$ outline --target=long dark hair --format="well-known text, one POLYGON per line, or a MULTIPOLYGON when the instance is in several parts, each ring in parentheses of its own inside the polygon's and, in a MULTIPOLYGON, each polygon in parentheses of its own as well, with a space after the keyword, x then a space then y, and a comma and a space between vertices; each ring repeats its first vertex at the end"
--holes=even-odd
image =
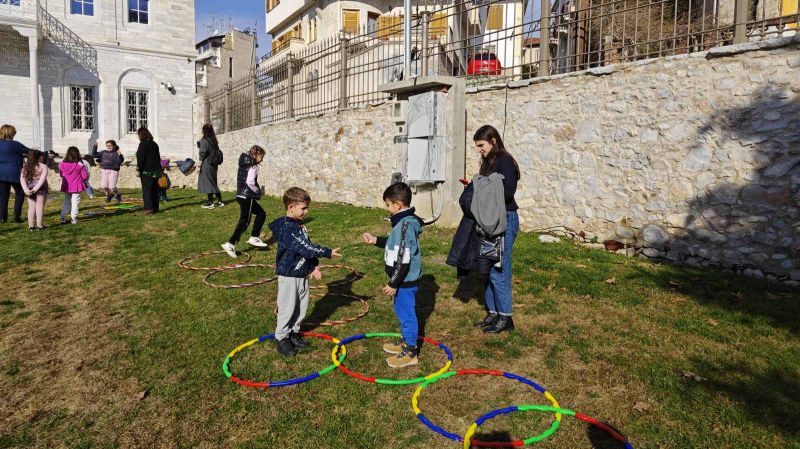
POLYGON ((73 163, 80 162, 81 158, 78 148, 74 146, 70 146, 67 150, 66 154, 62 162, 69 162, 73 163))
POLYGON ((39 162, 43 155, 42 151, 36 150, 29 150, 27 155, 26 162, 23 168, 23 174, 26 181, 30 182, 35 177, 39 162))
POLYGON ((153 136, 147 128, 143 126, 138 129, 137 134, 140 141, 151 140, 153 140, 153 136))
POLYGON ((498 157, 507 155, 513 162, 515 169, 517 180, 519 180, 521 176, 519 167, 516 161, 510 153, 506 150, 499 132, 492 125, 484 125, 475 132, 473 139, 475 141, 483 140, 491 144, 494 139, 493 148, 482 160, 479 172, 480 175, 487 176, 494 170, 496 163, 498 157))
POLYGON ((119 146, 117 144, 115 140, 108 140, 104 143, 109 144, 111 144, 113 149, 112 151, 117 151, 119 150, 119 146))
POLYGON ((202 134, 204 139, 208 139, 212 142, 214 146, 218 146, 218 143, 214 129, 212 124, 208 123, 202 126, 202 134))

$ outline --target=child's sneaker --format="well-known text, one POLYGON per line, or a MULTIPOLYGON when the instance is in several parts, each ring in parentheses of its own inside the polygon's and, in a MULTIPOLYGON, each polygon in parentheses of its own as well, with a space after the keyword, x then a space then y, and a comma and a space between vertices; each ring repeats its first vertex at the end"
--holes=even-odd
POLYGON ((404 342, 399 353, 386 359, 388 365, 392 368, 401 368, 418 364, 417 348, 409 346, 404 342))
POLYGON ((213 203, 208 202, 204 204, 201 207, 205 209, 213 209, 214 207, 213 203))
POLYGON ((225 252, 227 254, 232 258, 236 258, 237 257, 236 250, 235 246, 229 242, 221 245, 222 248, 225 252))
POLYGON ((277 341, 277 349, 280 354, 287 357, 297 355, 297 350, 290 340, 291 339, 287 337, 277 341))
POLYGON ((110 203, 113 197, 113 195, 106 195, 105 199, 105 203, 110 203))
POLYGON ((290 333, 288 338, 289 340, 296 349, 301 349, 306 348, 309 346, 308 344, 302 337, 299 333, 290 333))
POLYGON ((260 248, 266 248, 268 245, 262 241, 259 237, 250 237, 247 242, 249 245, 260 248))
POLYGON ((119 204, 122 202, 122 196, 121 194, 117 194, 115 197, 116 203, 119 204))
POLYGON ((383 349, 386 353, 393 354, 397 354, 401 353, 403 340, 397 340, 394 342, 388 343, 383 345, 383 349))
POLYGON ((71 223, 74 224, 78 224, 78 222, 77 218, 72 218, 71 223))
POLYGON ((216 207, 223 207, 226 205, 221 201, 218 202, 216 207))

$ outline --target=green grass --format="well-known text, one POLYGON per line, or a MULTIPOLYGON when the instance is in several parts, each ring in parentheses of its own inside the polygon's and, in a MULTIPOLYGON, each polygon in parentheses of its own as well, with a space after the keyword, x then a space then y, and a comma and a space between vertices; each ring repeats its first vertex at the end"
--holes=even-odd
MULTIPOLYGON (((59 200, 48 203, 48 230, 41 234, 13 224, 0 226, 0 364, 0 447, 68 447, 397 448, 431 448, 462 447, 429 431, 415 418, 409 401, 415 387, 373 385, 350 378, 336 371, 304 385, 266 390, 249 389, 227 381, 220 370, 224 357, 239 344, 274 330, 275 283, 231 291, 202 285, 203 272, 180 269, 176 262, 190 254, 217 249, 229 237, 239 213, 235 203, 209 212, 198 207, 204 198, 190 190, 173 190, 163 213, 152 217, 131 213, 85 218, 77 225, 57 226, 59 200)), ((457 285, 454 270, 444 264, 453 230, 427 227, 422 236, 424 271, 417 307, 425 335, 445 342, 455 353, 454 369, 483 368, 514 372, 544 385, 563 405, 618 427, 637 448, 800 448, 800 344, 800 294, 783 287, 719 272, 656 264, 565 244, 541 244, 534 234, 521 233, 514 249, 514 315, 517 332, 487 337, 470 325, 483 316, 480 280, 457 285), (642 412, 633 408, 639 402, 648 404, 642 412)), ((364 272, 364 279, 344 288, 348 293, 370 298, 370 315, 347 325, 314 329, 341 338, 361 332, 398 332, 390 301, 379 295, 385 280, 380 249, 360 244, 360 233, 386 234, 389 229, 385 211, 314 202, 307 225, 314 242, 343 249, 342 263, 364 272)), ((419 403, 428 419, 455 433, 464 433, 475 418, 492 409, 514 404, 547 402, 537 391, 507 379, 483 376, 460 376, 432 384, 423 393, 419 403)), ((256 344, 235 356, 230 366, 235 375, 256 380, 285 379, 315 372, 330 364, 330 343, 312 338, 310 349, 289 361, 278 356, 271 342, 256 344)), ((446 359, 437 347, 423 346, 420 366, 397 371, 386 367, 379 338, 349 344, 347 367, 380 378, 410 378, 436 371, 446 359)), ((479 429, 479 434, 500 439, 529 437, 548 428, 551 416, 529 412, 497 417, 479 429)), ((565 417, 559 432, 539 445, 548 448, 618 447, 580 422, 565 417)), ((353 316, 361 310, 360 302, 330 296, 312 301, 308 316, 316 321, 353 316)), ((242 269, 213 276, 214 283, 233 283, 271 276, 269 269, 242 269)), ((278 198, 261 200, 271 220, 283 213, 278 198)), ((253 263, 274 263, 274 247, 266 251, 250 251, 253 263)), ((232 262, 225 255, 196 260, 198 267, 232 262)), ((100 212, 100 200, 86 200, 82 212, 100 212)), ((324 270, 328 282, 344 277, 342 270, 324 270)))

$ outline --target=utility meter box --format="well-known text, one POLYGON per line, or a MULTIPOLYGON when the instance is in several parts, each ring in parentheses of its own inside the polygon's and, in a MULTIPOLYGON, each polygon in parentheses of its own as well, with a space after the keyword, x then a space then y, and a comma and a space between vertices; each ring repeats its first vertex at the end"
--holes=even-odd
POLYGON ((445 165, 445 154, 447 142, 446 115, 446 94, 439 92, 431 91, 409 96, 408 105, 406 165, 406 181, 412 185, 432 184, 446 180, 445 165))

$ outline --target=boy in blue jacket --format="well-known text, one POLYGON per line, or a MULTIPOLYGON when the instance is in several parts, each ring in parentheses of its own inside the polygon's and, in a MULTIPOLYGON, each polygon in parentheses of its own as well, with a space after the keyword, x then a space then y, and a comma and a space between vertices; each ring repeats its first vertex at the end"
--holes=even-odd
POLYGON ((286 216, 277 219, 268 225, 277 243, 276 270, 278 277, 278 289, 277 298, 278 314, 275 335, 278 352, 285 356, 294 356, 298 350, 308 346, 299 334, 301 323, 307 312, 309 299, 308 276, 321 280, 318 257, 332 258, 341 256, 337 249, 330 249, 313 244, 309 239, 307 231, 302 221, 307 214, 311 200, 308 192, 298 187, 293 187, 284 192, 283 199, 286 210, 286 216))
POLYGON ((383 346, 384 351, 394 355, 386 359, 389 366, 393 368, 400 368, 418 364, 417 342, 418 338, 418 323, 415 311, 416 294, 421 273, 421 256, 418 239, 422 229, 423 221, 415 215, 415 209, 411 206, 412 192, 408 185, 402 182, 390 185, 383 193, 383 201, 391 214, 392 231, 387 238, 378 238, 368 233, 362 235, 364 242, 384 248, 385 270, 390 279, 383 289, 383 294, 394 298, 394 309, 401 326, 402 341, 387 344, 383 346))

